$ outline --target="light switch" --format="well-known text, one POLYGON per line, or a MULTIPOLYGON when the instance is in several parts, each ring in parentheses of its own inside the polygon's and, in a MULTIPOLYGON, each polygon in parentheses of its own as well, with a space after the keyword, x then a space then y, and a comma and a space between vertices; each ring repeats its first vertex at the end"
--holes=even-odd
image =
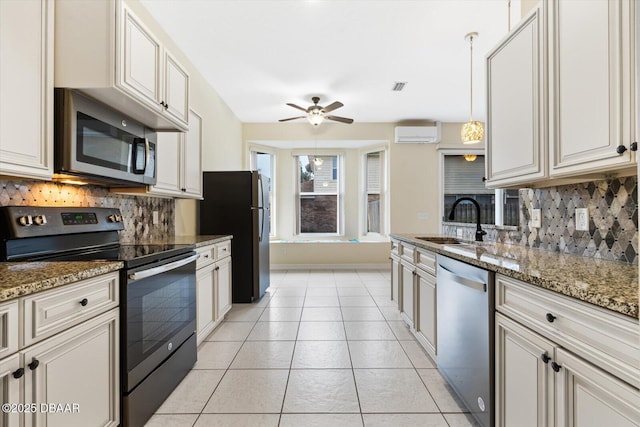
POLYGON ((588 231, 589 227, 589 215, 588 208, 575 208, 575 226, 577 231, 588 231))
POLYGON ((159 215, 158 211, 153 211, 152 214, 152 219, 153 225, 158 225, 159 221, 159 215))
POLYGON ((541 209, 532 209, 531 221, 532 225, 530 225, 534 228, 540 228, 541 226, 541 209))

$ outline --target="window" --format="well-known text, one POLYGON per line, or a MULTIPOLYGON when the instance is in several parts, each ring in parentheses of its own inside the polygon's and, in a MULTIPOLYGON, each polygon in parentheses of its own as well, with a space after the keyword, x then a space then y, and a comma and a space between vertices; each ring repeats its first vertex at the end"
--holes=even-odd
POLYGON ((340 179, 341 175, 340 164, 340 156, 334 155, 297 155, 298 191, 298 234, 340 234, 341 205, 340 200, 340 179))
MULTIPOLYGON (((444 209, 443 216, 444 222, 449 221, 448 216, 455 200, 461 197, 469 197, 475 199, 480 206, 481 223, 486 224, 509 225, 515 226, 519 225, 518 190, 497 190, 485 188, 483 177, 485 173, 484 155, 475 155, 475 160, 467 161, 463 155, 445 154, 443 164, 444 209)), ((469 223, 476 223, 476 209, 471 203, 461 203, 456 208, 454 222, 469 223)))
POLYGON ((266 153, 258 151, 251 151, 250 160, 250 170, 257 170, 265 179, 262 181, 269 184, 269 197, 268 201, 269 211, 269 226, 270 224, 269 233, 270 237, 274 237, 276 234, 275 208, 276 206, 274 202, 275 200, 275 155, 270 153, 266 153))
POLYGON ((364 186, 365 226, 365 235, 370 233, 383 234, 382 208, 383 200, 383 169, 384 152, 379 151, 364 154, 364 186))

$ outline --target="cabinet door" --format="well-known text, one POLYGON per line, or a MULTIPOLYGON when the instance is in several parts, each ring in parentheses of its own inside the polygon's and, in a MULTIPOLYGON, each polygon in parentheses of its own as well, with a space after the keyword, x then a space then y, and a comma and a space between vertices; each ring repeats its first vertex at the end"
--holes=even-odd
POLYGON ((487 162, 488 186, 496 187, 531 181, 546 177, 546 167, 547 139, 545 130, 546 120, 546 100, 543 81, 546 67, 544 46, 545 30, 543 10, 539 8, 527 18, 498 46, 487 57, 488 110, 487 123, 487 162))
POLYGON ((550 8, 550 98, 551 102, 550 137, 552 142, 550 175, 555 176, 572 175, 595 171, 606 171, 634 165, 635 157, 630 150, 618 155, 616 148, 622 144, 628 149, 634 137, 636 121, 633 89, 634 71, 634 14, 635 0, 594 0, 568 1, 554 0, 550 8))
POLYGON ((184 137, 183 159, 184 157, 183 168, 183 182, 182 187, 184 190, 184 195, 190 196, 198 198, 202 197, 202 177, 201 154, 202 126, 201 117, 193 111, 189 110, 189 130, 184 137))
POLYGON ((420 342, 430 355, 435 359, 436 353, 436 293, 436 277, 419 269, 417 271, 417 297, 416 328, 420 342))
POLYGON ((232 302, 232 283, 231 256, 223 259, 215 264, 215 279, 217 303, 216 321, 220 321, 231 308, 232 302))
POLYGON ((161 92, 162 70, 161 63, 162 59, 161 45, 155 37, 126 6, 123 1, 120 16, 120 74, 120 86, 132 96, 156 110, 161 111, 161 92))
POLYGON ((401 261, 402 271, 401 277, 402 283, 402 304, 401 309, 402 317, 412 329, 414 326, 414 283, 415 269, 413 265, 401 261))
POLYGON ((40 411, 34 414, 25 414, 26 425, 55 427, 114 426, 119 424, 119 366, 118 329, 119 309, 115 309, 28 348, 22 352, 25 366, 24 385, 25 401, 37 404, 69 404, 68 411, 40 411), (32 370, 28 365, 37 360, 38 364, 32 370))
POLYGON ((0 2, 0 175, 7 175, 50 180, 53 173, 53 38, 54 2, 47 0, 28 1, 8 0, 0 2))
POLYGON ((391 298, 400 308, 400 302, 399 298, 401 283, 400 284, 401 267, 399 259, 393 256, 389 259, 391 259, 391 298))
POLYGON ((585 427, 597 427, 608 426, 625 427, 640 426, 640 392, 634 388, 565 350, 560 348, 556 353, 556 361, 560 366, 556 379, 557 413, 556 425, 570 427, 576 426, 585 427))
POLYGON ((519 426, 524 427, 538 427, 553 426, 554 406, 554 376, 550 364, 553 360, 555 347, 553 343, 503 316, 496 313, 496 358, 495 362, 496 412, 495 418, 497 427, 519 426))
POLYGON ((157 180, 156 185, 152 187, 151 192, 155 194, 178 195, 182 194, 180 183, 181 175, 181 164, 183 133, 160 132, 158 135, 158 140, 156 152, 156 156, 157 180))
POLYGON ((215 325, 216 315, 215 316, 216 305, 214 279, 214 265, 211 264, 196 271, 196 290, 197 312, 197 344, 199 345, 209 334, 213 329, 215 325))
POLYGON ((180 122, 185 126, 188 126, 190 118, 189 115, 189 76, 186 71, 168 51, 165 51, 164 70, 165 83, 164 92, 165 111, 173 118, 180 122))
MULTIPOLYGON (((19 354, 15 354, 0 360, 0 404, 13 404, 24 403, 20 398, 20 378, 15 378, 13 374, 21 368, 19 354)), ((7 427, 19 427, 20 413, 17 411, 3 411, 0 412, 0 426, 7 427)))

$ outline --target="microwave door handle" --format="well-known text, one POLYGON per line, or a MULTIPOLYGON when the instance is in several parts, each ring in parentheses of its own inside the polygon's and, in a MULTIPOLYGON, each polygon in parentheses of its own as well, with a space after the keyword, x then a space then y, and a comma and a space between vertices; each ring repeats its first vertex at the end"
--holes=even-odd
POLYGON ((151 156, 150 149, 150 143, 148 138, 144 138, 145 148, 145 163, 143 171, 146 175, 148 165, 150 164, 150 154, 151 156))
POLYGON ((128 279, 133 281, 143 279, 157 275, 176 269, 192 262, 196 260, 199 256, 199 254, 196 254, 184 259, 160 266, 137 272, 127 275, 128 279))

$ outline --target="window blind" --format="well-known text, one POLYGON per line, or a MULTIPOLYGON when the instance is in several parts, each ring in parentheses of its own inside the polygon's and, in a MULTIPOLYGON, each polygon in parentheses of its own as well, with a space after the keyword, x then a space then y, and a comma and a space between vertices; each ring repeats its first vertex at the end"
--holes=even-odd
POLYGON ((485 185, 482 179, 485 175, 484 155, 478 155, 475 161, 470 162, 465 160, 462 155, 446 155, 444 158, 444 193, 456 195, 467 194, 494 194, 494 190, 485 188, 485 185))

